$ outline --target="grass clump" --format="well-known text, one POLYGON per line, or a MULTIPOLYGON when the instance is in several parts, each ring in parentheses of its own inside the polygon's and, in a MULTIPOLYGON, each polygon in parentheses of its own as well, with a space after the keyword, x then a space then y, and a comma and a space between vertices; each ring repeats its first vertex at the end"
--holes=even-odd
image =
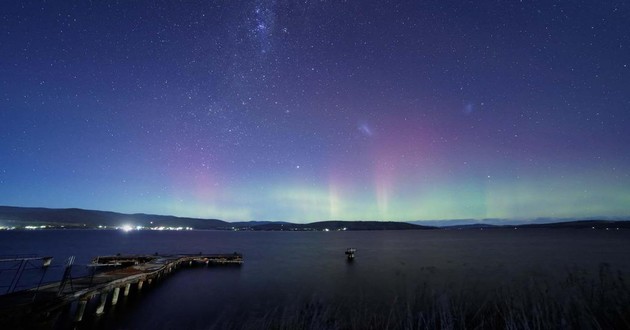
POLYGON ((551 283, 531 279, 520 285, 503 285, 491 290, 483 290, 476 287, 466 287, 455 289, 436 289, 424 284, 408 294, 395 296, 391 301, 369 302, 365 299, 331 303, 317 298, 285 304, 274 308, 261 315, 245 315, 237 320, 227 318, 216 323, 212 328, 223 329, 387 329, 602 329, 630 329, 630 291, 621 272, 612 270, 609 264, 601 264, 598 273, 594 276, 578 269, 568 270, 565 279, 551 283))

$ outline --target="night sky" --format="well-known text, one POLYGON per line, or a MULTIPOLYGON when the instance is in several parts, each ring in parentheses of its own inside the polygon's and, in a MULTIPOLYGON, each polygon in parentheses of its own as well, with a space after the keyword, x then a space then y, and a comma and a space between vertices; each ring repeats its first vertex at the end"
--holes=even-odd
POLYGON ((185 1, 150 1, 1 1, 0 10, 0 205, 93 209, 239 220, 407 220, 477 218, 533 219, 538 217, 571 218, 630 216, 630 4, 626 1, 185 1))

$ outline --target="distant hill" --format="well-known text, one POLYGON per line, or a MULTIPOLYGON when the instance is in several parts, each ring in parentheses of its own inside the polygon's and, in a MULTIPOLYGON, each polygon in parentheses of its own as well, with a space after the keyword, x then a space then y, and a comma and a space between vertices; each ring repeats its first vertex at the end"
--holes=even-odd
POLYGON ((322 221, 305 224, 281 223, 271 223, 252 227, 253 230, 307 231, 308 230, 319 231, 327 229, 331 231, 346 230, 350 231, 361 230, 412 230, 435 229, 435 227, 422 226, 401 222, 364 221, 322 221))
MULTIPOLYGON (((475 223, 473 224, 463 224, 461 225, 443 226, 439 228, 446 229, 470 229, 489 228, 499 228, 504 226, 500 226, 488 224, 479 223, 475 223)), ((512 227, 514 226, 510 226, 508 227, 512 227)))
POLYGON ((156 227, 160 226, 169 227, 192 227, 196 229, 221 229, 233 226, 229 223, 221 220, 213 219, 203 219, 169 216, 145 214, 126 214, 106 211, 88 210, 74 208, 66 209, 31 208, 4 206, 0 206, 0 224, 7 226, 42 225, 52 225, 70 227, 86 227, 95 228, 99 226, 116 227, 126 225, 150 227, 156 227))
POLYGON ((420 225, 431 226, 445 228, 467 226, 473 225, 484 226, 510 226, 533 223, 547 223, 554 222, 567 221, 569 220, 557 219, 555 221, 547 219, 520 220, 496 218, 484 218, 482 219, 458 219, 436 220, 427 220, 409 221, 409 223, 420 225))
POLYGON ((257 227, 262 225, 275 224, 291 224, 290 222, 278 221, 241 221, 239 222, 231 222, 229 223, 230 225, 235 227, 236 228, 250 228, 257 227))
POLYGON ((513 228, 583 228, 595 226, 598 227, 607 226, 612 224, 616 224, 621 228, 626 225, 627 220, 623 218, 595 219, 590 219, 586 220, 582 219, 540 218, 525 220, 497 219, 494 218, 490 219, 463 219, 441 220, 412 221, 408 223, 431 226, 447 229, 488 228, 503 228, 501 227, 513 228))
POLYGON ((569 228, 580 229, 585 228, 604 229, 608 228, 611 229, 622 228, 626 229, 630 228, 630 221, 623 221, 601 220, 582 220, 578 221, 572 221, 552 223, 540 224, 527 224, 516 226, 514 227, 521 228, 569 228))
POLYGON ((625 229, 630 228, 630 221, 597 220, 581 220, 577 221, 568 221, 548 223, 534 223, 514 225, 507 224, 505 225, 492 225, 480 223, 476 223, 465 225, 442 226, 441 229, 497 229, 508 228, 531 229, 541 228, 542 229, 614 229, 621 228, 625 229))
MULTIPOLYGON (((220 230, 300 231, 322 231, 327 229, 331 231, 344 230, 413 230, 434 229, 438 227, 426 225, 436 223, 437 221, 394 222, 378 221, 323 221, 304 224, 285 222, 253 221, 232 223, 216 219, 205 219, 147 214, 128 214, 105 211, 78 209, 78 208, 59 209, 0 206, 0 226, 9 226, 22 227, 30 225, 43 225, 68 228, 98 228, 98 226, 115 227, 120 227, 124 225, 148 227, 191 227, 195 229, 220 230)), ((618 220, 591 220, 569 221, 546 223, 537 223, 538 219, 532 221, 536 223, 514 224, 510 222, 502 223, 496 219, 470 220, 461 219, 455 220, 438 221, 443 229, 520 228, 588 228, 603 229, 630 228, 630 221, 618 220)))
POLYGON ((439 227, 452 227, 457 226, 474 224, 483 222, 483 220, 471 219, 451 219, 447 220, 426 220, 408 221, 408 223, 424 226, 439 227))
POLYGON ((291 230, 312 230, 317 231, 326 230, 397 230, 430 229, 434 227, 420 226, 402 222, 354 221, 325 221, 306 224, 298 224, 286 222, 254 221, 232 223, 215 219, 204 219, 146 214, 127 214, 105 211, 89 210, 73 208, 67 209, 33 208, 22 207, 0 206, 0 225, 22 227, 29 225, 43 225, 68 228, 98 228, 98 226, 115 227, 120 227, 124 225, 148 227, 190 227, 197 229, 232 230, 232 229, 280 231, 291 230))

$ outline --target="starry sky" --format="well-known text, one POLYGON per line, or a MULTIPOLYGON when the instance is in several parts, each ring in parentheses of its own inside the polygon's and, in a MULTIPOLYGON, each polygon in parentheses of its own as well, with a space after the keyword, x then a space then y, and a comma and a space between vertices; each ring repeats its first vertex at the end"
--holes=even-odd
POLYGON ((0 2, 0 205, 64 208, 68 207, 239 220, 285 220, 299 222, 323 220, 419 220, 500 218, 505 219, 630 217, 630 4, 626 1, 310 1, 263 0, 249 1, 24 1, 0 2))

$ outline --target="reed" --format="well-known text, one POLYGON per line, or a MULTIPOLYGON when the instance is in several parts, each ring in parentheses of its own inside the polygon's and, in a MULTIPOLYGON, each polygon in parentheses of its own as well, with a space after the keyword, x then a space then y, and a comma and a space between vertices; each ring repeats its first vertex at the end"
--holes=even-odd
POLYGON ((223 329, 423 329, 630 329, 630 291, 621 272, 612 270, 609 264, 600 264, 598 275, 589 274, 577 269, 569 269, 563 280, 551 282, 530 279, 521 285, 502 285, 490 291, 474 287, 465 287, 437 290, 424 283, 409 294, 396 296, 390 301, 375 303, 360 298, 351 302, 331 304, 322 299, 314 297, 306 300, 297 300, 272 309, 261 315, 244 315, 237 320, 226 318, 217 321, 212 328, 223 329))

